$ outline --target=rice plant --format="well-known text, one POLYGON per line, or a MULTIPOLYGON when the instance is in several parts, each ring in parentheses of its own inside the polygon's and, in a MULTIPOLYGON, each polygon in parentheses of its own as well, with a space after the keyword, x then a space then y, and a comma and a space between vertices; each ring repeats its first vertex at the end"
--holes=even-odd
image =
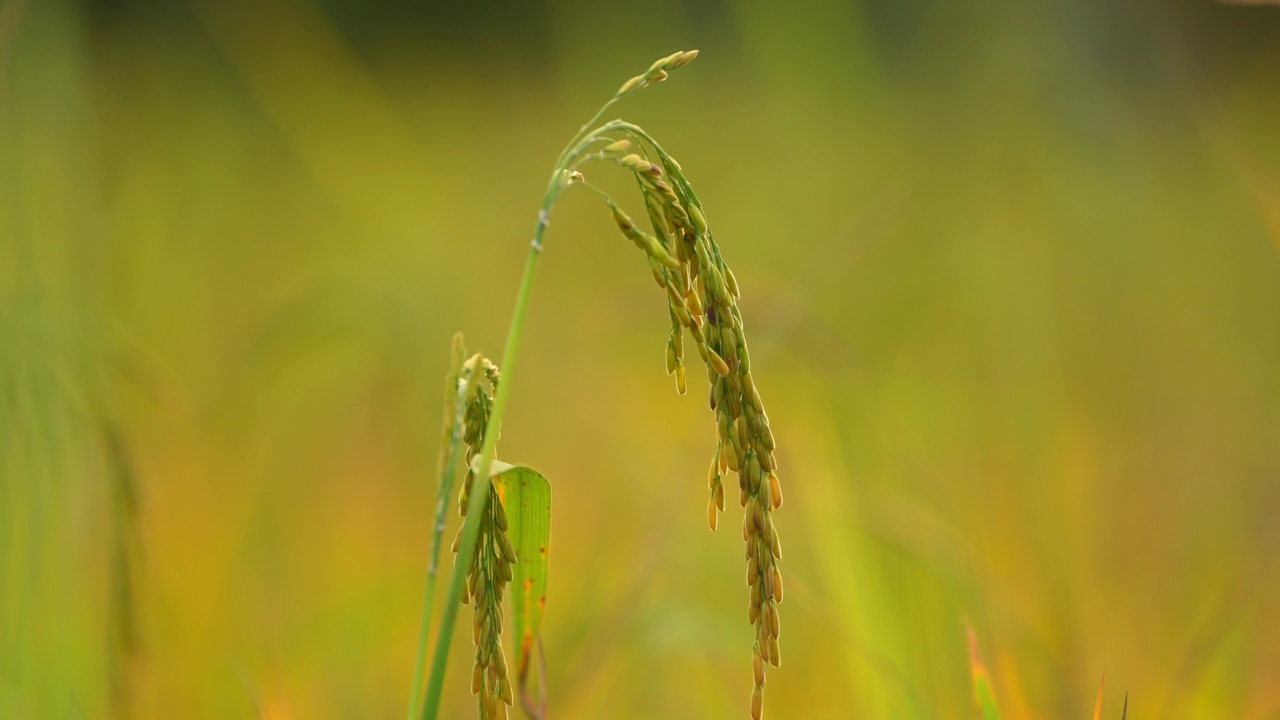
POLYGON ((751 718, 762 718, 766 664, 780 665, 778 604, 783 600, 780 541, 771 516, 783 502, 775 455, 775 442, 760 393, 754 384, 739 300, 740 288, 712 233, 706 211, 679 163, 643 128, 619 118, 596 125, 608 109, 621 99, 661 82, 697 57, 697 50, 673 53, 626 81, 568 143, 555 162, 538 216, 502 359, 501 383, 497 366, 478 355, 462 363, 461 340, 455 341, 453 370, 448 378, 436 524, 409 719, 413 719, 418 702, 445 499, 462 457, 467 464, 458 507, 465 520, 453 545, 455 563, 420 717, 431 720, 438 712, 451 630, 459 602, 475 601, 473 636, 476 652, 471 682, 481 718, 505 718, 514 694, 501 641, 503 597, 515 578, 516 666, 524 706, 532 716, 543 713, 528 698, 526 684, 537 623, 545 602, 547 538, 544 532, 529 533, 531 527, 549 528, 550 491, 536 471, 503 465, 496 474, 494 455, 532 287, 552 209, 563 192, 578 185, 600 197, 621 234, 644 254, 645 262, 664 295, 670 329, 666 343, 666 372, 674 377, 679 394, 687 392, 684 339, 687 333, 706 370, 718 438, 708 474, 707 522, 714 532, 725 506, 724 477, 731 472, 737 476, 749 590, 748 619, 753 628, 751 718), (632 176, 645 205, 648 230, 629 217, 609 194, 588 180, 585 171, 598 165, 613 166, 632 176), (509 524, 514 507, 522 530, 515 533, 509 524), (542 500, 512 504, 514 494, 542 500))

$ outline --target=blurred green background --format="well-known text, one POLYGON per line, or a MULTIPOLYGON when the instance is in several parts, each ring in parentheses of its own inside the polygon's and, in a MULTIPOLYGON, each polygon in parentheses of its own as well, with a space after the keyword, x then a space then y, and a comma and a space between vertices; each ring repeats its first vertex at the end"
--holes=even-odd
MULTIPOLYGON (((787 502, 776 518, 784 545, 783 668, 768 675, 769 718, 973 718, 964 623, 974 626, 1007 718, 1088 718, 1105 670, 1104 717, 1117 718, 1127 689, 1133 718, 1280 718, 1280 53, 1280 9, 1199 2, 677 2, 348 2, 341 0, 0 0, 0 718, 400 718, 407 702, 427 552, 448 337, 464 329, 470 348, 498 356, 541 193, 555 152, 620 82, 676 49, 701 48, 698 62, 617 109, 661 139, 693 180, 740 284, 756 379, 770 409, 787 502)), ((682 398, 662 371, 667 314, 645 266, 589 193, 569 193, 554 213, 498 456, 541 468, 555 485, 550 597, 544 630, 552 718, 738 718, 747 716, 751 638, 735 507, 715 536, 704 527, 705 473, 715 435, 699 372, 682 398)), ((471 643, 464 621, 446 684, 446 718, 475 715, 466 684, 471 643)), ((625 191, 617 172, 600 166, 587 175, 625 191)))

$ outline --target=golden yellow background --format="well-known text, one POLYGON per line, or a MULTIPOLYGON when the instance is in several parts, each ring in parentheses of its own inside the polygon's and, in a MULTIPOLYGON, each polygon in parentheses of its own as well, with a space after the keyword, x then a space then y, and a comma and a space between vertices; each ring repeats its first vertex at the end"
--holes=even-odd
MULTIPOLYGON (((568 137, 621 82, 673 50, 700 47, 700 59, 611 112, 644 125, 682 162, 740 283, 755 379, 769 407, 787 501, 776 517, 784 548, 783 668, 768 675, 767 718, 974 718, 964 624, 975 628, 1006 718, 1089 718, 1105 670, 1104 718, 1118 718, 1126 689, 1132 718, 1280 719, 1280 9, 1208 3, 825 2, 427 3, 323 0, 1 1, 0 6, 0 718, 401 718, 408 702, 433 503, 442 383, 452 333, 498 357, 549 164, 568 137)), ((714 536, 704 526, 705 474, 716 434, 699 371, 681 398, 663 373, 666 307, 643 262, 590 193, 570 192, 553 214, 498 457, 539 467, 555 487, 550 594, 544 630, 552 718, 738 718, 747 716, 751 635, 735 506, 714 536)), ((456 634, 443 717, 474 717, 466 679, 471 646, 466 626, 456 634)), ((617 169, 589 166, 586 174, 640 209, 617 169)))

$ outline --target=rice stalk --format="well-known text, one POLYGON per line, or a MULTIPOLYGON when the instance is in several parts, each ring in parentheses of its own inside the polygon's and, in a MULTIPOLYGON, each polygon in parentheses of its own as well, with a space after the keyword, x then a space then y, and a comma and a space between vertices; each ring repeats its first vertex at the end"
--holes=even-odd
POLYGON ((456 333, 452 341, 450 369, 446 377, 441 442, 437 463, 438 486, 426 585, 421 616, 419 639, 407 720, 414 720, 419 710, 418 704, 422 696, 421 684, 425 663, 442 535, 446 521, 448 504, 461 456, 463 413, 478 385, 470 381, 470 371, 462 365, 465 352, 462 333, 456 333))
POLYGON ((504 382, 498 383, 495 367, 490 378, 491 396, 481 391, 468 406, 465 439, 469 473, 459 501, 465 521, 455 542, 456 565, 421 717, 435 719, 446 660, 453 599, 477 598, 472 634, 477 648, 471 688, 480 696, 481 717, 505 716, 510 687, 498 638, 501 628, 500 598, 515 555, 507 553, 501 504, 488 480, 533 284, 553 206, 564 190, 579 184, 602 197, 622 235, 644 253, 647 265, 665 295, 670 328, 666 343, 666 371, 674 377, 679 394, 687 392, 684 338, 687 333, 705 367, 709 383, 709 404, 717 426, 717 442, 709 471, 707 522, 714 531, 725 506, 724 478, 731 472, 737 477, 747 571, 749 622, 753 627, 751 718, 762 718, 766 664, 780 665, 778 606, 783 598, 780 540, 772 517, 783 501, 775 454, 776 445, 763 402, 752 377, 737 280, 724 260, 709 225, 706 211, 678 163, 643 128, 619 119, 595 125, 618 100, 663 81, 698 56, 695 50, 672 53, 625 82, 561 150, 547 185, 521 281, 502 359, 504 382), (612 164, 633 175, 645 206, 650 230, 643 229, 605 192, 587 181, 582 168, 592 161, 612 164))

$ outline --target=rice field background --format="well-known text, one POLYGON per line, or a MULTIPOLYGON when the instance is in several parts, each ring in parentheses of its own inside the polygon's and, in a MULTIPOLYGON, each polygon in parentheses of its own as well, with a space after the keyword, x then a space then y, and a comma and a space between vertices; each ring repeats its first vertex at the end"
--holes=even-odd
MULTIPOLYGON (((741 285, 756 382, 768 398, 787 503, 774 515, 784 542, 783 666, 768 676, 768 718, 976 718, 966 626, 972 626, 1004 718, 1090 718, 1104 671, 1103 718, 1119 718, 1125 690, 1131 718, 1280 718, 1280 8, 1209 3, 1007 2, 486 2, 459 4, 325 0, 3 0, 0 4, 0 718, 400 718, 408 702, 434 495, 441 397, 450 336, 463 329, 471 348, 498 356, 547 171, 559 148, 619 82, 674 49, 699 47, 698 62, 617 109, 662 139, 695 184, 741 285)), ((543 630, 552 718, 746 718, 751 644, 736 505, 714 535, 705 528, 706 468, 715 439, 700 371, 680 398, 662 371, 667 322, 649 274, 590 194, 567 194, 552 219, 498 457, 538 467, 554 484, 550 591, 543 630)), ((471 717, 469 631, 456 635, 443 716, 471 717)), ((622 175, 598 169, 591 180, 624 188, 622 175)))

